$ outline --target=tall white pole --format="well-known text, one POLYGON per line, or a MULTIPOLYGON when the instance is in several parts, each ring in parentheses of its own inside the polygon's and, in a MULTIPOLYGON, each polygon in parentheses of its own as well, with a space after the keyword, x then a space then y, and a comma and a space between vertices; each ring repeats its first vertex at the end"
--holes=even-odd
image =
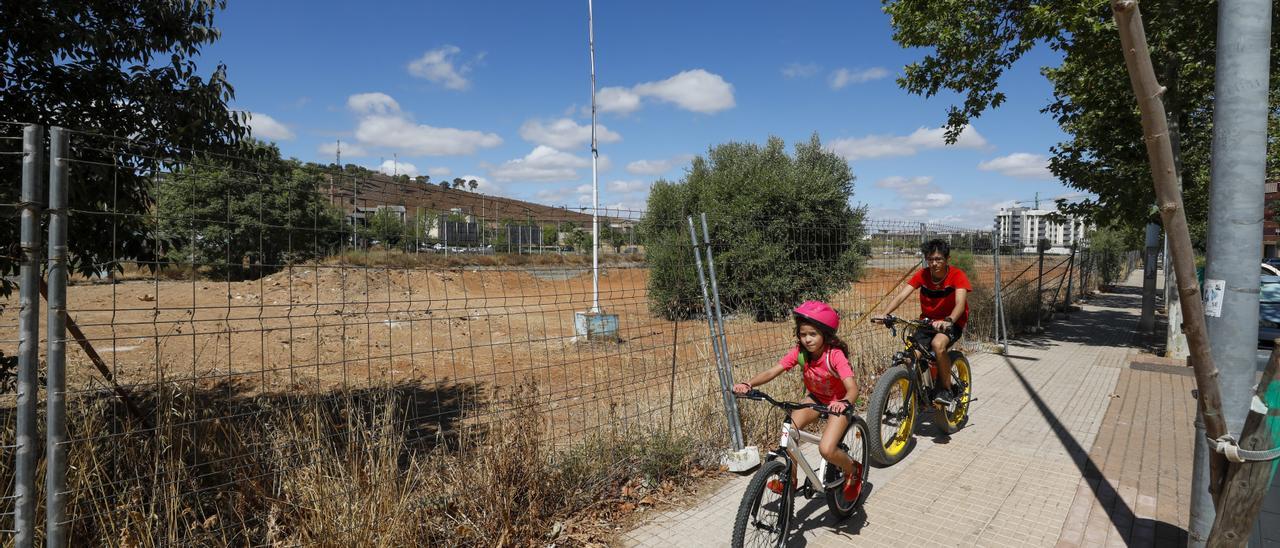
POLYGON ((599 225, 598 213, 599 209, 598 179, 597 170, 598 151, 596 136, 596 101, 595 94, 596 90, 594 48, 593 14, 592 0, 588 0, 589 47, 591 70, 591 142, 592 166, 593 224, 592 228, 593 266, 592 272, 593 290, 593 299, 592 312, 599 312, 599 225))

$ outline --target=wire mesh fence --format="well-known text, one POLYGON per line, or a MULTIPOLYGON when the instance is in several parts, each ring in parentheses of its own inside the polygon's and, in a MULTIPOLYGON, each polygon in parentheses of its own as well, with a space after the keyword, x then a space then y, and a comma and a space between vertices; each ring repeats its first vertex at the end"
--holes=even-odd
MULTIPOLYGON (((70 130, 62 162, 68 174, 69 278, 65 299, 67 333, 50 335, 67 344, 64 391, 51 381, 49 392, 65 394, 65 440, 53 445, 66 456, 58 510, 48 525, 73 544, 201 545, 292 545, 337 538, 369 543, 397 538, 485 538, 487 524, 456 522, 487 491, 557 473, 578 482, 611 482, 630 469, 681 460, 704 447, 725 447, 728 435, 686 219, 615 209, 599 210, 600 260, 598 287, 592 283, 592 210, 555 208, 477 192, 462 181, 383 175, 359 167, 282 162, 274 151, 256 148, 228 156, 70 130), (400 519, 420 537, 375 536, 400 519), (643 439, 660 439, 664 454, 637 448, 643 439), (486 450, 495 446, 512 453, 505 461, 486 450)), ((835 221, 709 218, 731 363, 738 379, 773 363, 796 341, 787 311, 802 299, 826 298, 842 313, 841 337, 850 344, 865 391, 892 349, 890 336, 866 322, 921 265, 920 242, 938 237, 951 243, 951 263, 967 271, 974 286, 967 340, 976 345, 994 334, 994 243, 991 231, 857 217, 835 221)), ((1038 254, 1005 248, 999 266, 1012 330, 1098 282, 1087 253, 1045 256, 1042 275, 1038 254)), ((12 497, 16 395, 3 392, 6 496, 12 497)), ((0 359, 13 354, 20 330, 15 313, 0 311, 0 359)), ((580 495, 533 486, 557 504, 586 507, 580 495)), ((16 226, 18 203, 5 196, 6 231, 16 226)), ((534 503, 520 499, 505 502, 516 513, 534 503)), ((919 312, 912 298, 897 313, 919 312)))

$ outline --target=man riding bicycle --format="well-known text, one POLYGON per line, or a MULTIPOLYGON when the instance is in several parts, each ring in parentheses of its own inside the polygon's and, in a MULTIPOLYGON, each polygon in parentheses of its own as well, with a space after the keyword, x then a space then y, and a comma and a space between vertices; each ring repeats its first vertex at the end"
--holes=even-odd
POLYGON ((903 289, 887 306, 886 311, 875 319, 881 318, 897 309, 916 289, 920 290, 921 317, 930 320, 932 331, 922 329, 916 332, 916 343, 923 348, 931 348, 936 357, 941 388, 935 396, 934 402, 950 406, 954 401, 951 371, 952 363, 947 351, 961 336, 968 319, 967 294, 972 288, 966 274, 960 268, 949 265, 950 244, 940 239, 935 239, 923 244, 922 250, 928 265, 914 274, 903 289))

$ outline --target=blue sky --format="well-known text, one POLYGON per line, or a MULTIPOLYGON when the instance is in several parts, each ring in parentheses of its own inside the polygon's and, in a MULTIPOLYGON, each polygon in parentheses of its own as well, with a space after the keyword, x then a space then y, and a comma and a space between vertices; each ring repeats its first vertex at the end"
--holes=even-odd
MULTIPOLYGON (((1063 137, 1052 119, 1038 111, 1052 95, 1038 68, 1057 63, 1053 53, 1041 47, 1004 78, 1008 102, 974 123, 956 146, 943 147, 939 129, 953 96, 925 99, 902 92, 893 81, 904 65, 923 55, 894 44, 888 19, 876 2, 622 2, 603 0, 595 3, 601 206, 641 209, 652 180, 680 178, 691 157, 727 140, 761 143, 773 134, 793 144, 816 131, 828 147, 849 159, 856 178, 853 203, 869 205, 873 218, 943 221, 966 226, 990 226, 995 208, 1014 201, 1074 194, 1051 177, 1044 166, 1050 147, 1063 137)), ((571 207, 590 204, 589 91, 586 2, 399 2, 363 3, 277 0, 269 2, 234 2, 215 20, 223 38, 203 51, 205 63, 225 62, 237 93, 232 108, 252 112, 255 136, 277 142, 285 154, 305 161, 332 162, 335 141, 342 140, 343 161, 393 172, 480 180, 482 192, 571 207)))

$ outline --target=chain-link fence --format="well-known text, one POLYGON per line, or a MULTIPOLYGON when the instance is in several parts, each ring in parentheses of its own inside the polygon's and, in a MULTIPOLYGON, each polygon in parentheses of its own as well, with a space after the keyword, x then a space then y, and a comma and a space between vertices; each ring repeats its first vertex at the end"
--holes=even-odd
MULTIPOLYGON (((47 422, 47 484, 15 472, 20 391, 8 384, 3 394, 5 501, 12 501, 23 483, 34 490, 6 516, 48 520, 28 533, 75 545, 274 545, 462 540, 492 543, 593 504, 595 495, 637 474, 652 476, 687 465, 729 439, 686 219, 667 221, 636 211, 555 208, 477 192, 467 181, 384 175, 353 166, 302 164, 259 145, 233 155, 178 149, 116 137, 56 129, 50 132, 51 197, 65 181, 65 201, 43 212, 54 253, 50 253, 48 306, 66 326, 37 322, 50 339, 38 351, 47 363, 48 416, 22 420, 47 422), (593 218, 599 220, 599 269, 592 264, 593 218)), ((974 346, 993 337, 997 249, 991 232, 904 221, 772 219, 709 218, 718 293, 725 310, 729 360, 738 379, 774 363, 796 341, 787 311, 802 299, 826 298, 842 313, 841 337, 850 344, 866 393, 894 343, 868 321, 921 265, 920 243, 937 237, 951 243, 951 263, 967 271, 974 286, 967 339, 974 346)), ((1030 326, 1047 310, 1097 285, 1088 252, 1040 257, 1019 249, 1001 249, 999 269, 1010 332, 1030 326)), ((23 330, 10 295, 0 316, 0 360, 14 356, 23 330)), ((19 126, 2 126, 0 161, 18 163, 19 126)), ((5 231, 16 230, 24 201, 4 196, 5 231)), ((906 316, 919 311, 913 297, 897 313, 906 316)))

